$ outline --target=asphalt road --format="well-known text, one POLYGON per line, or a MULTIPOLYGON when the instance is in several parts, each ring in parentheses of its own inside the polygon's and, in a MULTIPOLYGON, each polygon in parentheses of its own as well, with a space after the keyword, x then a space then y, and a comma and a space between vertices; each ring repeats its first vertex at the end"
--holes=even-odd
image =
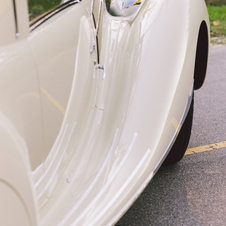
MULTIPOLYGON (((226 225, 226 148, 222 148, 218 145, 218 149, 211 150, 190 155, 184 156, 183 160, 172 166, 165 166, 160 169, 141 195, 133 205, 116 225, 119 226, 147 226, 151 225, 172 226, 182 225, 195 226, 207 225, 218 226, 222 226, 226 225)), ((191 138, 188 148, 198 147, 215 143, 219 144, 226 141, 226 58, 226 46, 215 46, 210 49, 209 63, 206 81, 203 87, 199 90, 195 92, 195 105, 194 118, 191 138)), ((202 151, 202 148, 197 149, 202 151)))

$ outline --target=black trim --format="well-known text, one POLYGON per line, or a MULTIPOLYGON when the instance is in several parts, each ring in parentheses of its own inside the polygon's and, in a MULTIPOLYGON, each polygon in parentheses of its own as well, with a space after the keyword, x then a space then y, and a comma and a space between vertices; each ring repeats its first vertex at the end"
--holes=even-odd
POLYGON ((95 30, 96 28, 96 23, 95 19, 94 14, 92 14, 94 26, 95 30))
POLYGON ((34 22, 30 25, 30 32, 37 28, 39 26, 47 20, 49 19, 66 8, 70 7, 71 6, 80 2, 82 1, 80 0, 71 0, 67 2, 58 6, 58 7, 47 13, 41 17, 39 18, 34 22))
POLYGON ((97 53, 97 61, 99 65, 99 48, 98 41, 98 37, 96 35, 96 39, 97 53))
POLYGON ((17 17, 16 4, 15 0, 13 0, 14 15, 15 23, 15 27, 16 37, 20 36, 19 35, 18 24, 17 17))
MULTIPOLYGON (((97 62, 99 65, 99 47, 98 42, 98 38, 96 35, 96 42, 97 56, 97 62)), ((96 28, 96 23, 95 19, 94 14, 92 14, 94 26, 95 30, 96 28)))
POLYGON ((208 58, 209 46, 208 33, 208 29, 205 21, 204 20, 201 24, 199 31, 198 41, 197 42, 196 57, 195 61, 194 78, 194 89, 196 90, 202 87, 203 84, 205 79, 207 68, 208 58))

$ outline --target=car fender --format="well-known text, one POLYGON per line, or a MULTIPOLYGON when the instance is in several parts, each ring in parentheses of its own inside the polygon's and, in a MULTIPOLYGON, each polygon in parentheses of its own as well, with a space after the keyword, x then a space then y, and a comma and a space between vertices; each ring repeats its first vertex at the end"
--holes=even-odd
POLYGON ((22 225, 37 225, 38 218, 37 217, 37 208, 34 190, 30 172, 31 172, 29 161, 28 150, 26 144, 24 140, 19 134, 14 126, 6 116, 0 111, 0 133, 1 137, 0 152, 0 181, 1 199, 2 201, 0 206, 1 210, 0 217, 2 224, 7 225, 5 224, 10 223, 10 225, 14 225, 18 224, 18 220, 22 225), (8 214, 12 214, 9 216, 8 214))

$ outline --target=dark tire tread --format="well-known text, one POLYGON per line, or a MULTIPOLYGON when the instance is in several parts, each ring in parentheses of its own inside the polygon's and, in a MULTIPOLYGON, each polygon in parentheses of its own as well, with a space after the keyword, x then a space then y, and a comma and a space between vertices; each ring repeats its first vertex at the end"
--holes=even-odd
POLYGON ((165 160, 163 164, 167 165, 176 163, 182 159, 186 151, 190 138, 192 126, 193 117, 194 107, 194 95, 193 93, 191 105, 185 120, 179 133, 174 144, 165 160))

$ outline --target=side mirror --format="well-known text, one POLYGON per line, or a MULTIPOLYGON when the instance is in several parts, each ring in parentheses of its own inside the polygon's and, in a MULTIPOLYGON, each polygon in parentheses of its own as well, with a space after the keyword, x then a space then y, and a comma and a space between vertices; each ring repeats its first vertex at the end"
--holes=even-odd
POLYGON ((136 13, 140 7, 141 3, 142 5, 142 0, 109 0, 109 2, 107 2, 107 8, 109 13, 114 16, 121 16, 126 17, 136 13))

